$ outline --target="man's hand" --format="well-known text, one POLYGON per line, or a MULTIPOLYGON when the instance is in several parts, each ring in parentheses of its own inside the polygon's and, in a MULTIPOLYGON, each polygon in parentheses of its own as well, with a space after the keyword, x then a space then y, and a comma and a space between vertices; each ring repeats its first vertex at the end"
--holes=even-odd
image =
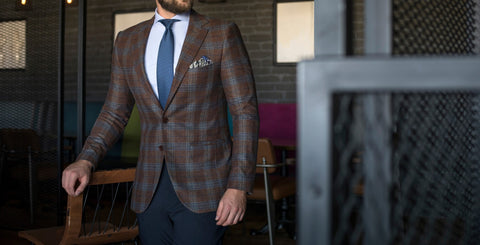
POLYGON ((62 180, 62 186, 69 195, 73 196, 77 196, 82 193, 85 188, 88 184, 90 179, 91 174, 91 170, 93 166, 91 162, 84 160, 80 160, 71 164, 63 171, 62 180))
POLYGON ((228 226, 236 224, 243 219, 246 209, 246 192, 241 190, 233 189, 227 189, 220 201, 216 214, 216 218, 214 219, 218 222, 215 224, 222 226, 228 226))

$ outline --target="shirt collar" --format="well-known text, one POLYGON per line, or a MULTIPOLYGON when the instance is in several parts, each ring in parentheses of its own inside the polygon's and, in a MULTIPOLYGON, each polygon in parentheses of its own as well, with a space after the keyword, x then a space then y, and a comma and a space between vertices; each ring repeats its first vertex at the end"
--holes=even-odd
MULTIPOLYGON (((190 12, 191 11, 187 11, 187 12, 175 15, 172 19, 176 19, 182 21, 187 21, 189 20, 190 12)), ((159 14, 158 15, 157 9, 155 9, 155 19, 154 24, 163 19, 166 19, 159 14)))

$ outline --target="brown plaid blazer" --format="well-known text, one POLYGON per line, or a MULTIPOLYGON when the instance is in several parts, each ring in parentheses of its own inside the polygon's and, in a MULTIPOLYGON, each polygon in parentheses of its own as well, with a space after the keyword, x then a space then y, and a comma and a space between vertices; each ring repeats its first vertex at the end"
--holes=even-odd
POLYGON ((144 55, 147 39, 154 19, 140 23, 118 34, 113 51, 111 80, 106 101, 78 159, 90 160, 95 166, 110 147, 119 139, 127 122, 135 102, 138 108, 141 124, 141 143, 136 175, 132 197, 132 209, 136 212, 142 212, 148 207, 158 183, 164 159, 176 193, 184 205, 191 210, 198 213, 215 211, 222 196, 228 187, 251 192, 254 179, 258 134, 258 117, 256 91, 250 62, 239 31, 235 24, 208 18, 192 11, 186 38, 178 62, 171 90, 165 108, 161 107, 147 79, 144 66, 144 55), (233 135, 230 135, 227 117, 227 105, 232 116, 233 135))

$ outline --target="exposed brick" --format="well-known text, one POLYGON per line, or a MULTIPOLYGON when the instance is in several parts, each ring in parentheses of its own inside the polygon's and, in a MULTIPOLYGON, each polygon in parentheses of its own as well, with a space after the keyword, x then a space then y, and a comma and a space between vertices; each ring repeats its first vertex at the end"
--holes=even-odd
MULTIPOLYGON (((274 51, 274 0, 229 0, 224 3, 210 4, 203 4, 195 1, 194 8, 200 13, 216 18, 220 18, 237 23, 240 29, 250 56, 257 85, 257 93, 260 102, 289 103, 296 102, 296 66, 276 66, 273 61, 274 51)), ((152 15, 155 8, 154 0, 89 0, 87 14, 87 70, 86 74, 87 82, 87 100, 103 101, 107 93, 110 76, 110 65, 113 42, 113 18, 114 12, 124 12, 151 9, 152 15)), ((57 7, 40 13, 33 11, 14 11, 14 1, 8 0, 0 0, 0 19, 13 19, 26 18, 29 24, 33 26, 30 31, 38 36, 52 35, 52 40, 41 46, 53 50, 40 50, 27 52, 42 52, 56 54, 57 7)), ((77 40, 77 15, 78 7, 66 8, 65 55, 65 100, 72 100, 76 98, 77 40)), ((38 66, 51 71, 35 76, 34 72, 16 73, 16 81, 32 81, 39 77, 46 80, 56 80, 56 59, 43 58, 37 54, 38 60, 27 60, 27 62, 41 63, 38 66)), ((358 40, 359 50, 363 47, 363 32, 355 32, 355 36, 358 40)), ((355 0, 355 11, 362 11, 363 0, 355 0)), ((355 29, 360 31, 363 26, 363 19, 355 23, 355 29)), ((37 7, 49 0, 36 0, 37 7)), ((36 43, 35 36, 29 37, 28 43, 36 43)), ((363 13, 357 12, 355 16, 362 19, 363 13)))

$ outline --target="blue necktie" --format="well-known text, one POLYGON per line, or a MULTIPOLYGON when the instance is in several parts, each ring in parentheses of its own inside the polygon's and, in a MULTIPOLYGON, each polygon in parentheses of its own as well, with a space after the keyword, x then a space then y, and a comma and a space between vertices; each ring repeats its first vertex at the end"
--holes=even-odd
POLYGON ((165 31, 160 44, 159 49, 157 60, 157 80, 158 98, 161 105, 165 109, 166 104, 167 100, 171 87, 173 79, 173 74, 174 38, 173 33, 171 29, 173 23, 180 20, 172 19, 164 19, 159 21, 165 26, 165 31))

